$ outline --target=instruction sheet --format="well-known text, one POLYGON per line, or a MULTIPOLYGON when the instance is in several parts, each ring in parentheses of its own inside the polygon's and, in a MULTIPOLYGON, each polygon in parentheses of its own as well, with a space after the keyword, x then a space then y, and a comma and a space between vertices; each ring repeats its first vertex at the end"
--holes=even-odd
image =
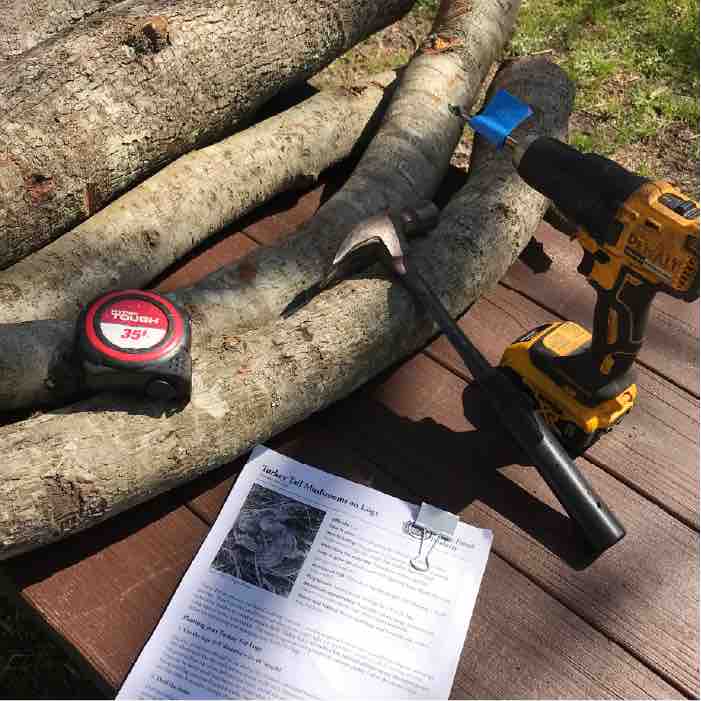
POLYGON ((459 523, 451 539, 439 538, 416 527, 417 506, 293 460, 259 445, 234 485, 221 512, 116 698, 176 699, 235 698, 448 698, 490 549, 493 533, 459 523))

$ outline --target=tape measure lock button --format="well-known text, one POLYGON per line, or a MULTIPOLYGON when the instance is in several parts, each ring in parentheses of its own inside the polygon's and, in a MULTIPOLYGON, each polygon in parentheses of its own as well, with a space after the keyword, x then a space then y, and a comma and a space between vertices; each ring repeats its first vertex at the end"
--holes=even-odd
POLYGON ((153 399, 164 400, 188 399, 191 391, 190 320, 186 311, 165 297, 154 292, 139 290, 118 290, 101 295, 85 308, 78 321, 76 349, 86 388, 96 391, 124 391, 142 394, 153 399))

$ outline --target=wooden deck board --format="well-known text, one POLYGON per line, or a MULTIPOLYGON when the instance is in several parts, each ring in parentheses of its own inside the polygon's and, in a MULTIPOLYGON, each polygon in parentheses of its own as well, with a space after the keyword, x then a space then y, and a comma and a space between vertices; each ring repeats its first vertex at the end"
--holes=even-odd
MULTIPOLYGON (((698 526, 698 404, 690 396, 698 382, 698 308, 658 296, 643 361, 654 369, 641 372, 641 401, 628 421, 594 448, 588 456, 605 468, 580 460, 586 474, 628 527, 628 537, 585 571, 573 569, 585 565, 569 522, 534 469, 517 465, 520 455, 483 404, 480 392, 456 376, 464 373, 444 341, 384 375, 337 406, 277 436, 270 444, 291 456, 406 499, 430 501, 460 513, 463 520, 495 530, 495 542, 452 693, 456 697, 635 697, 698 696, 698 534, 680 521, 698 526)), ((119 685, 167 602, 243 464, 243 458, 184 487, 66 541, 11 560, 1 566, 25 601, 113 688, 119 685)), ((202 276, 263 244, 279 241, 309 217, 328 194, 324 184, 307 193, 286 195, 238 223, 236 231, 190 259, 159 282, 161 291, 192 284, 202 276)), ((506 282, 545 306, 589 325, 592 311, 591 290, 575 271, 579 256, 559 251, 567 239, 545 231, 546 246, 558 252, 550 272, 537 277, 517 263, 506 282)), ((537 319, 550 320, 550 311, 501 286, 461 321, 493 362, 501 348, 537 319)), ((456 188, 465 177, 453 173, 456 188)))
POLYGON ((648 698, 684 698, 681 694, 620 647, 586 623, 499 557, 492 557, 489 561, 452 693, 453 698, 648 698))
MULTIPOLYGON (((455 698, 591 698, 622 697, 682 698, 679 693, 621 647, 608 639, 498 556, 491 556, 461 658, 451 696, 455 698)), ((401 498, 417 502, 422 498, 359 455, 356 442, 345 443, 321 427, 319 418, 306 421, 293 438, 273 441, 272 447, 293 458, 401 498)), ((219 485, 191 502, 191 507, 209 523, 214 522, 241 466, 235 464, 231 469, 232 474, 219 485)))
POLYGON ((255 216, 245 223, 242 230, 247 236, 261 245, 272 245, 281 241, 286 238, 313 216, 324 198, 328 186, 326 182, 305 193, 287 193, 277 198, 273 206, 273 212, 264 217, 255 216))
POLYGON ((207 250, 205 254, 194 257, 168 274, 155 287, 159 292, 166 293, 177 289, 191 286, 207 275, 225 265, 232 264, 259 246, 253 241, 240 232, 234 231, 228 236, 207 250))
POLYGON ((504 433, 475 386, 469 386, 426 356, 417 356, 325 414, 327 427, 429 501, 459 514, 468 522, 495 530, 494 550, 566 605, 692 696, 698 691, 698 534, 598 467, 581 458, 578 463, 595 488, 626 525, 629 535, 586 569, 582 570, 581 550, 571 524, 535 469, 521 466, 521 453, 504 433))
MULTIPOLYGON (((615 430, 606 435, 587 452, 587 456, 616 476, 697 529, 699 525, 699 447, 698 443, 699 411, 698 399, 644 367, 638 367, 638 383, 640 393, 634 409, 615 430)), ((499 285, 494 291, 486 295, 460 320, 460 326, 493 364, 498 364, 503 348, 523 333, 553 319, 548 312, 519 294, 499 285)), ((445 337, 441 337, 426 349, 430 355, 464 377, 470 377, 462 362, 445 337)))

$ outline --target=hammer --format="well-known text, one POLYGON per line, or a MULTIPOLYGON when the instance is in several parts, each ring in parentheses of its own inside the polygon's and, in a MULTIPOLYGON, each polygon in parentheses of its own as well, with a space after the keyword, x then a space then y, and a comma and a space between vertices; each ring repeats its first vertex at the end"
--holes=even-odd
POLYGON ((356 271, 360 259, 364 268, 373 260, 382 259, 447 337, 484 393, 499 419, 527 455, 566 511, 577 525, 593 551, 597 556, 623 538, 625 530, 618 520, 592 488, 538 411, 532 398, 513 383, 505 371, 493 367, 462 331, 433 290, 409 258, 407 235, 429 231, 438 222, 438 210, 431 202, 422 202, 415 208, 389 212, 369 218, 354 228, 344 240, 334 258, 331 268, 322 285, 327 286, 347 275, 349 270, 356 271))

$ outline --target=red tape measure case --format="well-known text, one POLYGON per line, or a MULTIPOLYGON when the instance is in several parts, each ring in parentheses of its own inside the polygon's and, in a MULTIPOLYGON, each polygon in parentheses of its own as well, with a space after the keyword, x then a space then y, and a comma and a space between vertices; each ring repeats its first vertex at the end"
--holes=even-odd
POLYGON ((190 320, 186 311, 168 299, 154 292, 139 290, 120 290, 107 293, 94 300, 82 313, 78 321, 76 347, 86 388, 96 391, 123 391, 140 393, 151 398, 165 400, 188 399, 191 393, 190 320))

